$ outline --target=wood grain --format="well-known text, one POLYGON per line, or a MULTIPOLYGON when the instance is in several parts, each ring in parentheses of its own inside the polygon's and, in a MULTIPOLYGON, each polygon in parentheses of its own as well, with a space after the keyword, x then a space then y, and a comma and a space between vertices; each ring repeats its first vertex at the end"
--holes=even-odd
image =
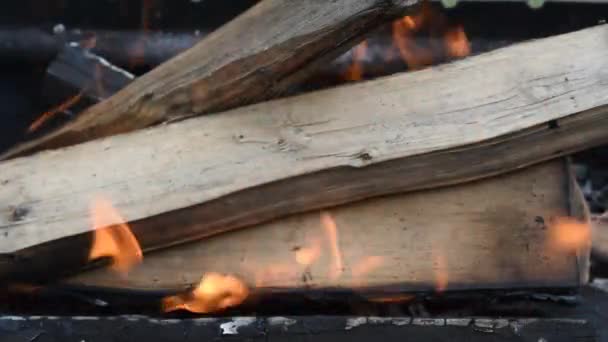
POLYGON ((589 258, 589 246, 582 246, 580 250, 565 250, 554 248, 551 241, 555 227, 551 223, 557 218, 575 215, 586 221, 583 213, 573 213, 575 207, 584 203, 584 198, 575 192, 570 197, 569 172, 563 160, 556 160, 510 174, 462 185, 368 200, 354 204, 337 207, 321 214, 325 218, 329 217, 336 223, 339 258, 332 252, 331 238, 318 212, 303 214, 147 255, 143 263, 131 271, 127 277, 119 276, 107 269, 98 269, 79 274, 65 282, 69 284, 143 290, 178 289, 197 283, 206 271, 234 274, 255 287, 311 288, 362 288, 399 284, 402 290, 433 290, 439 285, 445 290, 503 288, 578 286, 586 280, 586 262, 589 258), (342 268, 336 268, 338 259, 342 268))
POLYGON ((28 142, 6 153, 3 158, 18 156, 43 149, 60 147, 114 134, 130 131, 157 123, 235 107, 241 105, 256 102, 272 97, 299 82, 306 76, 362 39, 362 35, 405 12, 416 4, 419 0, 333 0, 264 0, 208 36, 192 48, 168 61, 140 78, 111 98, 94 106, 60 129, 39 139, 28 142))
POLYGON ((439 67, 291 98, 251 106, 27 157, 0 163, 0 250, 11 265, 15 258, 33 257, 37 253, 23 248, 39 246, 53 255, 52 250, 68 243, 57 239, 68 237, 87 240, 80 234, 90 231, 89 212, 91 203, 100 195, 110 199, 131 225, 144 248, 151 250, 201 238, 293 214, 356 201, 376 196, 454 184, 503 173, 608 141, 608 86, 608 25, 514 46, 439 67))

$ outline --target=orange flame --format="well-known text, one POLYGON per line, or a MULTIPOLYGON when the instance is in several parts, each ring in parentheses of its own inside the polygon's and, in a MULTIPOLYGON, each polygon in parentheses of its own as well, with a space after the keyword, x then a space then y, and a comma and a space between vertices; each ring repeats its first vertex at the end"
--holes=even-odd
POLYGON ((432 63, 434 59, 434 54, 432 49, 417 46, 414 38, 414 34, 422 22, 424 13, 415 17, 406 16, 400 20, 393 21, 393 40, 402 58, 407 64, 409 69, 413 70, 432 63))
MULTIPOLYGON (((446 16, 433 7, 429 2, 425 1, 419 13, 395 20, 392 24, 393 47, 387 49, 384 53, 384 60, 388 62, 392 60, 397 52, 410 70, 415 70, 446 59, 465 57, 471 53, 470 44, 462 25, 449 24, 446 16)), ((368 50, 368 41, 366 40, 351 50, 352 62, 343 75, 346 81, 355 81, 363 79, 365 70, 362 62, 365 58, 368 50)))
POLYGON ((370 256, 366 257, 358 263, 353 266, 351 271, 355 283, 362 287, 365 283, 365 278, 369 273, 378 268, 381 267, 384 262, 384 258, 380 256, 370 256))
POLYGON ((444 254, 440 252, 433 252, 433 268, 435 275, 435 289, 438 293, 442 293, 447 289, 448 285, 448 272, 447 263, 444 254))
POLYGON ((573 252, 583 247, 591 245, 591 229, 590 224, 580 221, 570 217, 562 217, 556 219, 549 227, 549 240, 550 247, 563 251, 571 251, 573 252))
POLYGON ((433 64, 439 58, 457 58, 464 57, 470 54, 470 44, 462 26, 449 26, 444 15, 434 9, 428 2, 424 2, 420 13, 412 16, 406 16, 399 20, 393 21, 393 40, 402 58, 408 65, 408 69, 418 69, 425 66, 433 64), (443 37, 443 46, 439 47, 432 44, 428 46, 423 46, 419 45, 414 36, 424 30, 429 31, 431 36, 439 35, 443 37))
POLYGON ((168 312, 178 310, 185 310, 196 313, 208 313, 215 312, 241 304, 249 296, 249 288, 239 279, 230 275, 224 275, 216 273, 209 273, 204 275, 197 287, 187 293, 165 297, 162 301, 163 311, 168 312))
POLYGON ((454 57, 461 58, 469 55, 471 52, 470 44, 467 37, 463 27, 462 26, 459 26, 449 29, 444 38, 445 42, 444 43, 446 47, 447 53, 449 57, 454 57))
POLYGON ((319 241, 315 240, 310 247, 303 247, 295 251, 295 257, 296 261, 299 265, 307 267, 311 265, 320 257, 321 253, 321 245, 319 241))
POLYGON ((56 107, 44 113, 35 120, 28 128, 28 133, 34 132, 39 128, 46 122, 53 117, 58 113, 66 110, 78 103, 82 97, 84 93, 84 89, 77 94, 67 99, 67 100, 56 107))
POLYGON ((330 272, 329 277, 333 280, 337 279, 342 273, 343 267, 342 255, 339 247, 338 240, 337 226, 333 218, 329 212, 323 211, 320 218, 322 226, 325 231, 331 248, 331 252, 333 264, 333 268, 330 268, 330 272))
POLYGON ((345 80, 350 81, 357 81, 363 79, 363 66, 362 62, 365 57, 367 53, 368 44, 367 41, 363 41, 352 50, 352 56, 353 62, 345 72, 344 76, 345 80))
POLYGON ((94 234, 92 246, 89 255, 89 260, 94 260, 100 258, 106 257, 111 259, 110 269, 125 275, 134 265, 141 263, 143 258, 142 251, 137 240, 124 220, 108 200, 101 198, 97 198, 91 207, 91 217, 94 230, 94 234))

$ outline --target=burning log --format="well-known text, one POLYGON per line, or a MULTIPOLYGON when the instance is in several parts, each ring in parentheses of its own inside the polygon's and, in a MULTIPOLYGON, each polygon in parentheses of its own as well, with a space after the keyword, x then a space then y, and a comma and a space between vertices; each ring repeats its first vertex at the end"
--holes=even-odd
MULTIPOLYGON (((583 199, 563 160, 556 160, 511 174, 462 185, 370 200, 329 210, 322 213, 314 212, 291 217, 203 241, 149 254, 126 275, 117 276, 115 269, 99 269, 79 274, 65 282, 71 285, 146 290, 183 289, 197 283, 204 273, 205 293, 234 293, 232 304, 238 304, 246 298, 247 286, 256 291, 266 288, 282 288, 286 291, 307 288, 346 288, 364 292, 369 288, 381 288, 391 284, 403 294, 418 291, 449 291, 467 289, 531 288, 575 286, 586 283, 589 248, 589 230, 583 199), (568 218, 581 221, 580 225, 567 226, 568 218), (226 273, 228 278, 222 278, 214 272, 226 273)), ((207 297, 172 297, 169 308, 185 308, 191 311, 208 313, 214 301, 207 297)), ((135 226, 134 230, 145 246, 151 233, 144 231, 135 226)), ((125 245, 113 257, 118 260, 129 254, 133 247, 125 245)))
MULTIPOLYGON (((0 236, 0 252, 10 257, 3 272, 6 276, 20 267, 12 261, 38 257, 64 247, 89 244, 89 205, 100 193, 110 199, 131 224, 145 252, 294 214, 356 201, 372 197, 465 182, 506 172, 603 143, 608 142, 608 88, 604 86, 608 67, 608 26, 599 27, 518 45, 437 68, 265 103, 79 145, 50 153, 42 153, 1 163, 0 221, 4 234, 0 236), (476 87, 463 90, 464 84, 476 87), (530 63, 516 63, 524 58, 530 63)), ((86 257, 86 251, 69 248, 70 252, 85 254, 70 260, 78 267, 86 257)))
POLYGON ((354 2, 350 0, 317 1, 264 0, 207 37, 194 47, 162 65, 140 78, 111 98, 92 107, 55 132, 16 148, 5 156, 16 156, 43 149, 60 147, 114 134, 126 132, 164 121, 182 119, 189 116, 227 109, 269 98, 286 90, 360 40, 362 35, 393 18, 401 15, 416 4, 416 0, 385 1, 381 0, 366 0, 354 2))

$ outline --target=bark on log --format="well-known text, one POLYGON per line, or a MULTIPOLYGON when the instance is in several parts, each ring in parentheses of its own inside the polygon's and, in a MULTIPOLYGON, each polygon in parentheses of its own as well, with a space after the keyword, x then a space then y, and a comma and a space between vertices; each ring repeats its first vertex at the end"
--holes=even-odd
POLYGON ((567 164, 562 160, 556 160, 510 174, 461 185, 369 200, 328 210, 321 217, 315 212, 295 216, 209 239, 146 255, 142 263, 125 275, 118 276, 107 268, 81 273, 65 281, 71 285, 145 290, 182 290, 198 283, 204 273, 224 273, 234 275, 253 288, 283 288, 287 289, 328 288, 364 289, 394 285, 404 292, 444 290, 503 289, 553 287, 575 287, 586 283, 589 251, 589 244, 583 243, 577 248, 563 248, 554 241, 561 227, 557 226, 558 218, 575 217, 583 222, 588 219, 584 210, 577 210, 578 206, 584 205, 584 197, 578 192, 567 164), (335 222, 339 257, 333 254, 329 236, 323 224, 328 218, 335 222))
MULTIPOLYGON (((608 141, 608 25, 514 46, 440 67, 292 98, 279 100, 194 119, 0 163, 0 180, 3 190, 0 194, 0 252, 6 255, 5 266, 11 269, 12 260, 47 253, 80 240, 86 246, 89 237, 80 234, 91 230, 89 206, 100 193, 110 199, 132 225, 144 247, 149 250, 205 237, 289 215, 377 196, 459 183, 502 173, 597 145, 608 141)), ((88 253, 71 248, 70 253, 88 253)))
POLYGON ((197 45, 141 77, 111 98, 96 105, 81 114, 73 121, 52 133, 17 147, 5 154, 4 158, 21 155, 39 150, 64 146, 114 134, 130 131, 168 120, 175 120, 199 114, 223 110, 269 98, 288 89, 362 39, 362 35, 412 8, 418 0, 364 0, 360 1, 342 0, 333 1, 315 0, 264 0, 207 37, 197 45))

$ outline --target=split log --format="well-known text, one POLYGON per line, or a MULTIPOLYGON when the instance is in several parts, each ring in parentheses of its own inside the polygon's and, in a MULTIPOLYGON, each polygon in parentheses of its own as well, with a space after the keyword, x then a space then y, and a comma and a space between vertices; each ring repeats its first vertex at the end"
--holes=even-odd
POLYGON ((131 270, 127 276, 118 276, 109 269, 98 269, 76 275, 66 282, 76 285, 144 290, 179 290, 197 283, 205 272, 232 274, 255 287, 274 288, 371 288, 393 285, 404 292, 443 290, 560 287, 586 284, 589 252, 588 241, 578 241, 576 248, 563 248, 556 240, 562 229, 555 219, 577 217, 584 222, 588 218, 584 209, 584 201, 564 160, 556 160, 510 174, 461 185, 369 200, 336 208, 323 213, 321 221, 317 212, 295 216, 198 242, 146 255, 142 264, 131 270), (331 220, 337 226, 338 257, 333 251, 325 220, 331 220))
POLYGON ((4 157, 21 155, 43 149, 60 147, 114 134, 130 131, 168 120, 175 120, 199 114, 227 109, 269 98, 298 83, 321 65, 330 61, 360 40, 364 34, 411 8, 418 0, 366 0, 358 1, 344 0, 330 1, 264 0, 210 35, 191 49, 174 58, 138 79, 113 97, 96 105, 79 115, 77 119, 50 134, 22 145, 7 153, 4 157))
MULTIPOLYGON (((0 252, 6 256, 0 274, 7 275, 42 255, 55 256, 57 251, 87 255, 91 227, 89 206, 100 193, 110 199, 128 221, 145 250, 151 250, 201 238, 297 213, 338 205, 377 196, 454 184, 495 175, 608 142, 608 25, 513 46, 451 64, 373 81, 256 105, 87 143, 64 149, 0 163, 0 228, 0 252)), ((78 267, 83 255, 69 259, 78 267)), ((41 271, 55 269, 46 265, 41 271)))

